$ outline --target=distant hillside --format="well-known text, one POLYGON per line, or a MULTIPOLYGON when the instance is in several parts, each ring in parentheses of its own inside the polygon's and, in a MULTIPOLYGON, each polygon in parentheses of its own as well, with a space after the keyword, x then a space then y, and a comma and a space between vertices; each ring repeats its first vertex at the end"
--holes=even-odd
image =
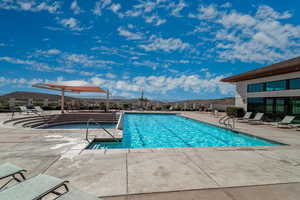
MULTIPOLYGON (((11 98, 14 98, 19 100, 22 99, 32 99, 37 100, 44 99, 48 99, 51 101, 59 100, 62 97, 59 95, 44 93, 33 92, 29 92, 17 91, 19 92, 15 92, 7 94, 0 96, 0 101, 7 101, 11 98)), ((65 99, 66 101, 71 100, 81 99, 87 101, 104 101, 107 99, 103 98, 97 98, 93 97, 89 98, 85 96, 83 97, 85 98, 77 98, 73 97, 65 96, 65 99)), ((138 99, 121 99, 117 97, 116 99, 110 99, 110 101, 116 102, 120 102, 133 103, 138 102, 138 99)), ((153 103, 153 102, 157 102, 159 101, 155 101, 149 100, 153 103)))
MULTIPOLYGON (((16 92, 15 92, 7 94, 0 96, 0 100, 9 100, 10 98, 21 99, 45 99, 54 100, 58 100, 60 99, 60 95, 50 94, 45 93, 29 92, 24 92, 20 91, 16 92)), ((68 100, 74 99, 76 98, 68 97, 66 95, 65 99, 68 100)))
MULTIPOLYGON (((51 101, 59 100, 61 98, 60 95, 50 94, 45 93, 29 92, 18 91, 0 96, 0 101, 7 101, 11 98, 19 99, 32 99, 37 100, 44 99, 48 99, 51 101)), ((191 103, 210 104, 218 104, 233 105, 234 103, 234 98, 225 98, 221 99, 214 99, 202 100, 204 99, 198 100, 193 100, 175 101, 169 102, 169 104, 178 103, 186 103, 193 104, 191 103)), ((138 102, 138 99, 122 99, 119 98, 115 99, 110 99, 110 101, 128 103, 134 103, 138 102)), ((101 100, 104 101, 107 99, 97 98, 92 98, 94 97, 89 98, 85 97, 84 100, 89 101, 97 101, 101 100)), ((78 99, 79 98, 70 97, 66 96, 65 98, 68 102, 68 100, 78 99)), ((158 102, 162 103, 162 101, 153 100, 149 100, 149 102, 154 103, 158 102)))

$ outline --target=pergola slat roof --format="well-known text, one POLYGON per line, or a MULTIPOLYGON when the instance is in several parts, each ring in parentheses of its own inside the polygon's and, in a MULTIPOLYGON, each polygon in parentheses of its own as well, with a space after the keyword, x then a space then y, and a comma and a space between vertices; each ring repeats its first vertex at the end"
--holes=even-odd
POLYGON ((61 91, 61 112, 64 113, 64 93, 67 92, 81 93, 82 92, 89 92, 104 93, 108 94, 108 92, 98 87, 94 86, 89 86, 85 84, 87 83, 80 81, 62 81, 64 82, 56 83, 44 83, 36 84, 32 85, 32 87, 51 90, 61 91))
POLYGON ((65 91, 66 92, 73 92, 77 93, 84 92, 91 92, 106 93, 106 91, 98 87, 92 86, 72 86, 56 84, 34 84, 33 87, 45 89, 61 91, 63 88, 65 91))

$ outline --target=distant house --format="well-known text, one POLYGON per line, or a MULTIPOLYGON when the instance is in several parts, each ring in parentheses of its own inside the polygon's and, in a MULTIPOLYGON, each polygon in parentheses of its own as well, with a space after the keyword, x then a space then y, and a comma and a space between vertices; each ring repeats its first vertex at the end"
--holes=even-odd
POLYGON ((262 112, 273 116, 294 115, 300 115, 300 57, 299 57, 288 60, 267 66, 243 73, 222 79, 223 82, 236 83, 236 92, 235 105, 243 108, 248 111, 257 112, 262 112))

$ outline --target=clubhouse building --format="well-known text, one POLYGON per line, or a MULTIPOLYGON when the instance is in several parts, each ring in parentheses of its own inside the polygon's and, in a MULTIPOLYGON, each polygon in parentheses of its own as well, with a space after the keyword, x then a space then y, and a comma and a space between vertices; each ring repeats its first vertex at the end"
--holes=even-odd
POLYGON ((300 119, 300 57, 299 57, 288 60, 267 66, 243 73, 222 79, 223 82, 235 83, 236 87, 236 92, 235 105, 238 107, 242 107, 246 110, 252 112, 262 112, 266 114, 267 118, 274 120, 277 118, 281 118, 286 115, 293 115, 300 119))

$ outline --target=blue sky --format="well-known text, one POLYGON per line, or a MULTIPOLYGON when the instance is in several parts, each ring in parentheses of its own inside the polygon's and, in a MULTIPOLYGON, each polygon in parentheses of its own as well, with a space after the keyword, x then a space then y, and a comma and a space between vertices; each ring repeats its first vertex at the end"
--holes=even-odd
POLYGON ((80 81, 85 84, 97 85, 103 88, 109 88, 114 96, 135 97, 139 96, 142 88, 148 98, 166 100, 198 99, 227 97, 234 95, 234 86, 219 82, 223 77, 242 72, 300 55, 300 2, 292 0, 281 1, 277 0, 234 0, 230 1, 162 0, 129 1, 105 0, 36 1, 32 0, 0 0, 0 94, 17 91, 49 92, 32 88, 32 84, 40 82, 57 82, 75 80, 80 81))

